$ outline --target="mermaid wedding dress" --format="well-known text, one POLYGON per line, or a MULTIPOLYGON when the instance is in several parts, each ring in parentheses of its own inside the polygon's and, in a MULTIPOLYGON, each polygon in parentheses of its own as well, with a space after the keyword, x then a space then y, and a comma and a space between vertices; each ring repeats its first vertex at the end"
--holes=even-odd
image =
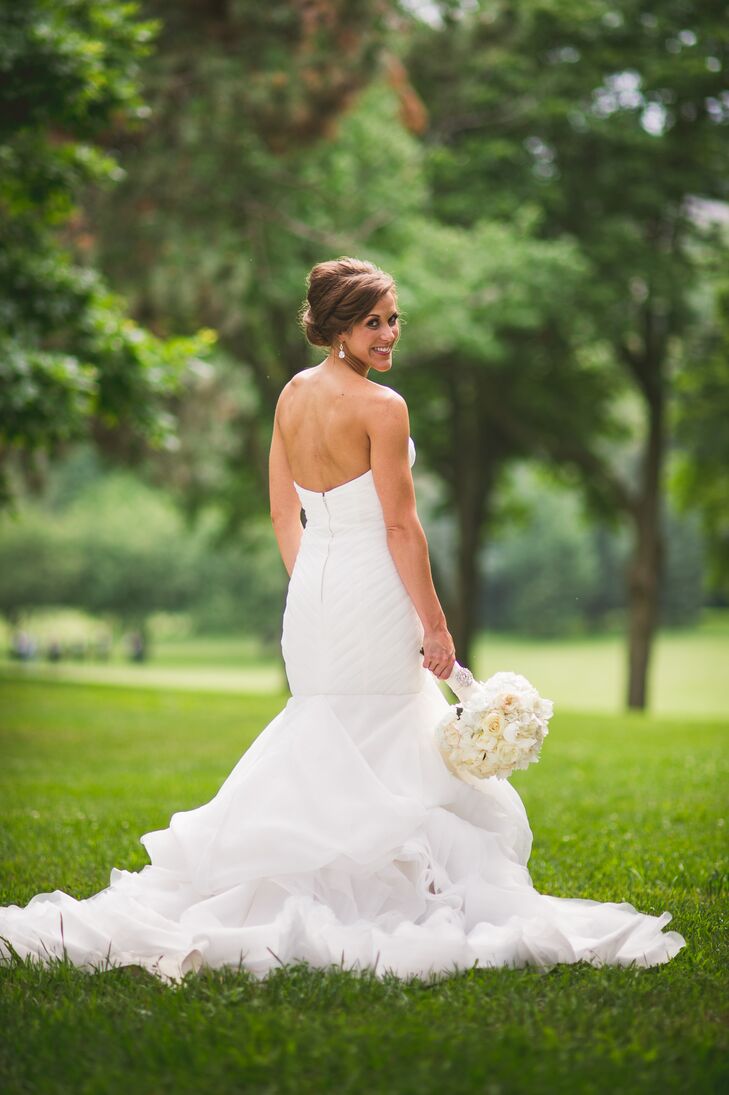
POLYGON ((473 788, 449 773, 434 744, 433 729, 448 704, 433 676, 422 665, 423 629, 389 552, 382 510, 370 471, 325 493, 295 485, 307 520, 290 581, 283 616, 282 649, 292 697, 238 762, 213 799, 199 808, 174 814, 168 828, 140 837, 152 863, 137 872, 112 869, 109 887, 82 901, 59 891, 35 896, 27 906, 0 908, 0 952, 45 961, 65 954, 72 963, 90 970, 135 963, 170 981, 202 967, 242 966, 261 977, 278 965, 296 961, 421 976, 467 968, 586 962, 648 966, 669 961, 686 943, 680 933, 662 931, 672 914, 644 915, 629 904, 553 897, 535 891, 527 867, 533 837, 521 799, 509 782, 489 778, 473 788))

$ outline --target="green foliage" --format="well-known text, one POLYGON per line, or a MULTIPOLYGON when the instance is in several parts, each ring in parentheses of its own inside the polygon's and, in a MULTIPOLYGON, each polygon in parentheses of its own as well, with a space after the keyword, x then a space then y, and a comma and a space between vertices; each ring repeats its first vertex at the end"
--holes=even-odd
MULTIPOLYGON (((667 383, 665 356, 669 347, 681 357, 677 340, 688 336, 696 319, 691 296, 705 266, 707 250, 726 256, 726 240, 705 225, 696 197, 726 199, 729 174, 726 100, 729 44, 724 20, 710 0, 660 5, 602 0, 586 5, 539 1, 514 8, 483 3, 449 16, 446 28, 416 22, 408 50, 410 72, 430 111, 427 164, 437 216, 468 229, 486 216, 515 219, 526 205, 540 210, 535 232, 549 240, 564 239, 577 249, 583 280, 581 293, 564 329, 566 342, 553 348, 565 361, 584 339, 610 349, 602 367, 616 366, 648 401, 667 383)), ((575 417, 566 403, 560 429, 571 433, 575 417)), ((551 452, 560 455, 559 432, 550 430, 551 452)), ((588 488, 595 480, 594 468, 586 467, 588 488)))
POLYGON ((94 418, 100 429, 122 428, 140 434, 156 445, 174 442, 174 419, 160 404, 176 391, 195 354, 203 352, 211 340, 210 335, 161 340, 126 316, 120 299, 110 292, 96 272, 74 267, 67 256, 48 252, 42 258, 5 254, 0 271, 0 292, 5 297, 7 324, 2 342, 0 424, 0 445, 8 449, 50 450, 64 442, 80 438, 88 429, 89 419, 94 418))
MULTIPOLYGON (((616 27, 637 17, 628 4, 619 18, 603 3, 576 14, 550 4, 527 4, 514 13, 499 5, 444 6, 444 22, 428 25, 402 14, 396 45, 404 54, 430 119, 420 147, 402 125, 417 98, 396 59, 374 65, 382 39, 383 4, 348 11, 349 91, 371 84, 358 103, 348 94, 328 98, 326 90, 341 85, 343 53, 326 56, 341 30, 345 7, 335 1, 317 9, 318 31, 311 35, 310 13, 275 2, 262 14, 245 4, 213 13, 204 6, 180 12, 165 3, 150 7, 165 20, 160 52, 146 78, 155 118, 148 140, 129 151, 129 180, 113 197, 96 199, 103 261, 157 321, 173 315, 181 323, 209 323, 220 329, 239 381, 230 385, 237 405, 218 436, 225 451, 211 496, 229 513, 232 530, 264 505, 271 411, 283 383, 305 363, 300 333, 293 322, 306 271, 315 260, 346 251, 364 254, 397 273, 411 324, 398 359, 423 457, 445 485, 444 501, 459 519, 459 587, 454 608, 458 641, 466 657, 476 593, 473 566, 504 464, 528 454, 557 463, 581 481, 601 516, 655 508, 657 493, 620 475, 603 454, 603 440, 625 434, 614 400, 632 383, 646 400, 663 395, 664 311, 670 311, 671 335, 688 319, 682 290, 694 268, 684 242, 696 238, 694 222, 682 204, 699 163, 698 144, 721 155, 713 119, 697 118, 690 168, 652 192, 650 174, 674 156, 674 133, 651 133, 653 65, 662 48, 645 30, 639 74, 641 111, 634 108, 615 68, 627 35, 616 27), (675 226, 676 248, 663 246, 675 226), (631 180, 627 200, 622 173, 631 180)), ((196 472, 194 444, 184 487, 195 506, 211 483, 196 472)), ((682 42, 666 73, 689 94, 682 42)), ((705 82, 706 96, 722 82, 714 73, 705 82)))
POLYGON ((269 643, 279 636, 285 574, 270 527, 251 526, 240 541, 220 544, 215 523, 206 518, 193 529, 189 528, 167 492, 140 482, 130 472, 102 473, 89 452, 80 451, 72 462, 50 477, 46 502, 20 505, 15 516, 0 522, 0 612, 11 621, 34 607, 75 605, 94 615, 111 618, 124 625, 142 626, 152 613, 165 611, 188 612, 199 629, 220 631, 243 630, 269 643))
POLYGON ((39 605, 76 605, 94 613, 110 615, 126 623, 141 621, 151 612, 176 606, 187 587, 189 544, 181 534, 181 522, 169 502, 122 475, 111 475, 93 485, 76 503, 63 513, 47 513, 37 506, 24 506, 13 519, 6 519, 0 529, 0 607, 7 618, 16 618, 24 610, 39 605))
POLYGON ((386 29, 382 0, 328 0, 318 12, 277 0, 262 7, 253 0, 210 11, 203 5, 185 7, 158 0, 147 6, 165 19, 156 57, 145 69, 145 88, 153 113, 143 139, 127 151, 128 178, 114 194, 91 194, 102 228, 100 254, 130 294, 151 315, 184 324, 203 322, 220 330, 224 345, 255 377, 261 399, 271 402, 305 351, 294 317, 303 292, 303 275, 322 248, 342 247, 372 217, 369 233, 384 219, 389 223, 419 184, 411 169, 395 209, 382 209, 396 194, 404 138, 388 102, 371 101, 340 129, 340 116, 378 72, 376 55, 386 29))
POLYGON ((100 146, 122 122, 135 121, 145 113, 138 92, 139 63, 146 54, 155 26, 137 18, 138 6, 99 0, 33 0, 23 5, 4 4, 0 13, 0 69, 4 73, 0 95, 0 368, 0 454, 6 465, 0 479, 0 504, 9 502, 14 486, 8 467, 33 453, 50 452, 93 431, 99 439, 115 432, 129 445, 142 440, 157 446, 174 441, 174 420, 164 406, 182 382, 196 355, 205 352, 213 340, 209 331, 187 338, 160 339, 128 318, 123 301, 107 287, 99 272, 79 264, 58 232, 75 217, 75 202, 82 185, 114 182, 121 174, 115 159, 100 146))
MULTIPOLYGON (((436 4, 443 18, 426 23, 414 9, 379 0, 178 5, 170 0, 148 0, 143 9, 106 0, 35 0, 5 11, 0 60, 11 77, 0 93, 0 205, 9 211, 0 268, 1 454, 62 443, 88 431, 112 454, 138 456, 149 438, 164 447, 151 466, 199 514, 213 507, 226 514, 229 535, 266 511, 267 451, 273 405, 284 382, 311 359, 295 322, 307 269, 318 259, 349 251, 373 258, 398 275, 407 325, 391 382, 408 396, 420 458, 444 486, 440 506, 458 521, 458 549, 449 569, 464 575, 456 619, 479 600, 473 565, 489 534, 507 466, 527 455, 559 466, 564 480, 582 485, 599 516, 656 512, 661 468, 652 488, 641 480, 647 415, 658 421, 674 375, 686 392, 715 390, 722 376, 719 360, 702 381, 689 345, 697 321, 696 290, 709 262, 721 263, 727 242, 701 219, 702 198, 726 198, 726 29, 708 0, 652 6, 638 1, 436 4), (192 331, 202 324, 219 329, 223 348, 212 371, 197 370, 193 391, 182 392, 201 341, 163 340, 171 330, 192 331), (125 320, 125 307, 84 264, 92 261, 108 273, 154 336, 125 320), (76 260, 58 249, 58 226, 75 247, 76 260), (179 449, 172 446, 176 421, 182 421, 179 449)), ((681 470, 684 496, 706 499, 707 527, 718 544, 725 533, 720 449, 707 441, 723 424, 719 410, 684 428, 694 470, 681 470)), ((237 561, 211 552, 206 625, 235 617, 237 561)), ((264 549, 255 570, 261 620, 279 585, 264 549)), ((545 617, 566 604, 546 572, 529 571, 545 617)), ((663 596, 669 619, 688 618, 696 587, 695 573, 687 579, 678 608, 670 580, 663 596)), ((699 561, 690 535, 682 556, 699 561)), ((556 627, 574 626, 571 612, 556 627)))
MULTIPOLYGON (((296 5, 283 0, 270 0, 264 7, 253 0, 240 0, 224 5, 214 4, 180 5, 173 0, 146 0, 145 10, 162 20, 162 51, 168 57, 186 63, 187 86, 178 88, 179 95, 201 107, 204 101, 214 104, 216 117, 230 124, 237 119, 242 142, 255 133, 270 150, 283 153, 330 132, 331 126, 355 93, 368 83, 378 63, 379 49, 391 30, 388 17, 393 6, 388 0, 320 0, 314 5, 296 5)), ((182 123, 185 129, 194 130, 194 119, 203 124, 207 119, 199 108, 182 123)))
POLYGON ((716 312, 713 324, 692 349, 693 353, 692 366, 680 373, 677 382, 676 431, 678 446, 673 472, 673 485, 683 509, 698 509, 706 532, 711 564, 710 581, 714 588, 729 594, 729 431, 726 426, 729 421, 729 288, 725 284, 716 295, 716 312))
MULTIPOLYGON (((602 900, 627 900, 649 913, 670 909, 688 945, 670 964, 650 970, 559 966, 545 974, 534 969, 475 971, 427 983, 289 966, 260 982, 236 970, 189 977, 180 987, 166 986, 132 968, 92 976, 69 966, 0 969, 0 1008, 5 1036, 0 1051, 0 1075, 7 1090, 125 1092, 132 1084, 144 1092, 308 1092, 456 1093, 460 1095, 496 1090, 532 1095, 562 1092, 722 1091, 727 1079, 725 902, 727 867, 722 780, 727 776, 724 723, 602 716, 557 716, 540 765, 515 779, 536 836, 530 867, 535 886, 545 893, 602 900)), ((3 682, 0 707, 3 712, 0 853, 4 867, 1 902, 23 903, 41 889, 63 888, 81 898, 108 884, 110 866, 139 870, 147 860, 138 835, 166 824, 173 810, 192 808, 212 796, 243 750, 281 706, 279 700, 3 682)))
POLYGON ((638 0, 599 0, 585 5, 559 0, 534 0, 517 6, 483 1, 465 6, 443 5, 443 21, 414 19, 406 57, 416 87, 429 107, 427 168, 437 218, 466 230, 488 217, 513 220, 526 204, 540 210, 537 234, 547 241, 566 240, 577 247, 585 274, 579 294, 567 297, 565 320, 545 348, 558 382, 532 390, 535 404, 555 390, 559 410, 533 428, 520 431, 519 409, 531 400, 504 393, 505 410, 518 412, 510 424, 516 442, 580 479, 593 507, 631 523, 633 536, 628 579, 630 667, 627 702, 638 708, 645 703, 645 674, 658 613, 665 549, 660 523, 665 483, 664 466, 673 375, 695 365, 686 347, 700 321, 694 302, 708 263, 726 263, 727 239, 707 224, 706 200, 725 201, 729 193, 728 99, 729 41, 724 14, 709 0, 656 5, 638 0), (640 408, 627 474, 617 447, 604 445, 606 429, 614 436, 616 403, 592 417, 593 401, 574 362, 587 359, 601 364, 603 395, 632 391, 640 408))
POLYGON ((69 604, 77 592, 77 560, 63 523, 38 511, 26 513, 22 522, 15 524, 5 523, 0 528, 0 613, 11 621, 16 621, 22 611, 49 604, 69 604))
MULTIPOLYGON (((598 356, 569 349, 586 268, 572 240, 539 239, 539 217, 535 210, 524 209, 510 224, 476 219, 468 229, 422 220, 414 223, 400 254, 393 261, 408 325, 398 359, 402 364, 401 390, 408 395, 416 438, 426 460, 457 493, 458 481, 471 476, 473 465, 480 465, 486 482, 495 483, 508 460, 532 454, 547 455, 549 438, 565 435, 565 415, 570 414, 570 444, 575 446, 596 434, 603 437, 619 432, 619 425, 611 420, 610 401, 616 386, 602 367, 598 356)), ((601 483, 595 482, 594 495, 600 497, 601 483)))
MULTIPOLYGON (((17 515, 0 522, 0 613, 12 621, 33 608, 75 604, 90 613, 137 625, 156 612, 185 612, 198 632, 212 634, 248 632, 274 649, 278 644, 286 577, 268 521, 250 522, 236 539, 221 535, 221 523, 205 508, 194 527, 185 521, 166 490, 140 482, 129 473, 105 473, 90 451, 82 449, 49 475, 44 502, 18 504, 17 515)), ((554 636, 612 628, 619 622, 626 607, 621 575, 626 561, 626 541, 619 531, 590 527, 580 506, 578 495, 521 466, 502 484, 500 506, 485 566, 490 577, 478 607, 479 626, 531 636, 554 636)), ((693 519, 669 514, 669 553, 662 623, 675 626, 694 622, 702 602, 702 563, 699 537, 693 519)))
MULTIPOLYGON (((440 225, 424 218, 410 225, 404 249, 394 260, 407 317, 412 326, 405 352, 420 361, 452 355, 457 361, 473 361, 494 367, 513 357, 512 341, 533 331, 542 331, 548 322, 557 318, 585 276, 584 264, 574 244, 567 240, 551 241, 537 239, 538 215, 526 209, 511 224, 476 219, 467 230, 440 225)), ((529 369, 530 361, 524 360, 523 369, 529 369)))
POLYGON ((259 131, 247 100, 249 89, 240 60, 214 41, 205 55, 186 38, 177 41, 174 23, 147 78, 155 120, 144 141, 127 155, 128 177, 113 193, 90 196, 101 231, 99 258, 127 293, 133 305, 156 322, 188 328, 203 323, 220 331, 221 359, 207 392, 206 415, 202 420, 197 393, 182 407, 182 448, 163 470, 194 509, 215 504, 228 515, 231 532, 237 534, 249 517, 266 509, 268 451, 273 410, 282 386, 312 358, 296 322, 307 272, 314 263, 334 253, 364 252, 387 263, 406 232, 408 220, 424 201, 420 149, 398 119, 398 101, 391 89, 376 83, 365 89, 324 140, 313 144, 294 141, 284 151, 273 151, 259 131), (163 79, 164 67, 182 64, 198 75, 181 90, 173 79, 163 79))
MULTIPOLYGON (((624 572, 629 560, 629 541, 624 529, 592 521, 578 492, 559 486, 545 469, 521 465, 505 476, 484 567, 488 577, 480 604, 480 626, 527 636, 543 637, 594 633, 622 626, 627 608, 624 572)), ((697 623, 704 599, 702 539, 695 514, 678 514, 670 506, 664 515, 667 545, 666 578, 661 597, 661 626, 686 627, 697 623)))
MULTIPOLYGON (((22 5, 4 3, 0 14, 3 70, 9 75, 0 91, 0 135, 14 138, 31 153, 35 142, 29 140, 31 132, 43 133, 51 126, 64 133, 74 132, 80 137, 97 137, 117 115, 134 118, 145 115, 138 88, 140 60, 146 55, 157 26, 153 22, 138 20, 139 4, 109 0, 30 0, 22 5)), ((86 150, 72 141, 61 142, 68 162, 73 162, 82 175, 98 166, 93 149, 86 150)), ((45 191, 50 194, 56 182, 61 205, 68 198, 69 182, 51 177, 45 179, 45 191)), ((112 161, 106 161, 105 171, 113 171, 112 161)))
POLYGON ((512 522, 491 540, 487 570, 490 579, 486 585, 482 616, 490 628, 512 630, 522 635, 547 636, 573 633, 600 623, 613 622, 608 615, 599 622, 589 615, 592 597, 601 597, 603 604, 614 608, 615 591, 610 584, 611 573, 599 570, 599 563, 578 499, 573 495, 551 491, 548 484, 522 474, 519 496, 523 502, 528 501, 528 515, 520 523, 512 522))

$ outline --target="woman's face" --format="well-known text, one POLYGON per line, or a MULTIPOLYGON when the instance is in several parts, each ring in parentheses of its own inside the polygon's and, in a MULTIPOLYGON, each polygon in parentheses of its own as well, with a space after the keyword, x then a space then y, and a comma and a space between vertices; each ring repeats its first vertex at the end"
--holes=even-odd
MULTIPOLYGON (((352 331, 341 336, 341 340, 349 354, 380 372, 387 372, 392 367, 392 350, 399 336, 397 302, 394 293, 391 289, 381 297, 373 307, 373 311, 354 324, 352 331)), ((339 348, 339 340, 334 347, 335 354, 339 348)))

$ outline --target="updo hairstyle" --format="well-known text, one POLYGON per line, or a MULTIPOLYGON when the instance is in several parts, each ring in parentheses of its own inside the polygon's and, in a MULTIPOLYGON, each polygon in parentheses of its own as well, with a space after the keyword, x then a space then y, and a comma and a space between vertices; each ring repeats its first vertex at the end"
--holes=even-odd
POLYGON ((300 310, 300 324, 309 343, 315 346, 332 346, 338 333, 351 330, 354 323, 368 315, 382 296, 395 288, 394 279, 371 262, 348 257, 342 257, 338 259, 322 262, 313 267, 307 278, 307 297, 300 310))

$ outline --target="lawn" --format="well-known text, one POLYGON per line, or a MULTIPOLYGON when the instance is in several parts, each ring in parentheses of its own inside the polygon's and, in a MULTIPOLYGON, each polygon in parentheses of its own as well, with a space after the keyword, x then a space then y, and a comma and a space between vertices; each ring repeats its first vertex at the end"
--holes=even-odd
MULTIPOLYGON (((281 970, 260 984, 235 971, 188 978, 180 987, 168 987, 132 968, 90 976, 64 965, 50 970, 15 968, 0 970, 0 1089, 9 1093, 188 1093, 405 1093, 720 1092, 729 1081, 726 904, 729 886, 725 788, 729 765, 729 721, 558 712, 539 765, 513 779, 525 802, 536 837, 530 867, 535 886, 555 895, 629 901, 647 913, 669 909, 689 944, 669 965, 646 970, 560 966, 545 974, 535 970, 472 971, 434 983, 381 981, 340 971, 281 970)), ((12 679, 0 679, 0 863, 0 903, 24 903, 36 892, 61 888, 81 898, 107 884, 111 866, 137 869, 147 861, 137 836, 165 824, 171 813, 209 799, 246 746, 282 706, 285 696, 219 694, 12 679)))
MULTIPOLYGON (((0 657, 0 678, 23 676, 38 681, 62 680, 86 683, 240 693, 278 694, 287 684, 280 656, 263 653, 251 637, 235 636, 166 637, 154 643, 149 663, 140 666, 128 663, 120 646, 109 664, 66 661, 52 666, 41 658, 21 667, 0 657)), ((511 669, 523 673, 562 710, 620 713, 625 701, 626 642, 621 633, 546 640, 482 632, 475 641, 472 669, 482 679, 499 669, 511 669)), ((706 612, 700 625, 689 630, 662 630, 656 640, 649 683, 649 707, 658 716, 729 717, 729 611, 706 612)), ((37 625, 41 635, 54 635, 60 628, 52 614, 37 625)), ((0 631, 0 651, 7 640, 0 631)))

